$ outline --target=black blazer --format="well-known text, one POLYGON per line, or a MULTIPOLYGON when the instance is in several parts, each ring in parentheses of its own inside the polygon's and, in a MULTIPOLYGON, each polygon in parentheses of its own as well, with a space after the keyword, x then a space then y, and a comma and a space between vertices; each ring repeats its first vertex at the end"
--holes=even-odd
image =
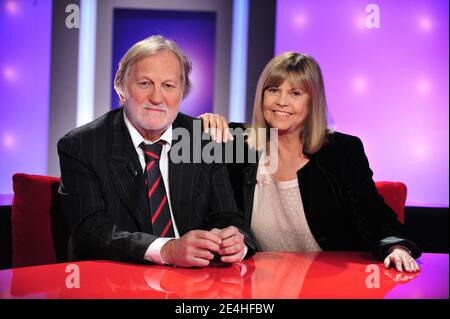
MULTIPOLYGON (((354 136, 334 132, 327 135, 327 143, 316 153, 311 156, 309 162, 297 172, 298 181, 307 222, 316 241, 324 251, 358 251, 371 249, 377 258, 382 260, 387 256, 389 248, 395 245, 402 245, 410 250, 414 258, 418 258, 421 253, 417 246, 405 237, 403 225, 397 220, 395 212, 387 205, 377 191, 372 177, 372 173, 361 140, 354 136), (397 237, 396 241, 381 244, 381 240, 391 236, 397 237)), ((254 192, 256 183, 257 163, 249 163, 247 154, 243 163, 228 163, 228 169, 230 173, 230 179, 238 205, 243 211, 250 228, 254 192)), ((257 157, 254 150, 249 149, 245 143, 245 153, 257 157)), ((230 128, 244 128, 242 124, 230 123, 230 128)))
MULTIPOLYGON (((153 235, 148 201, 146 194, 145 178, 130 136, 124 121, 122 109, 116 109, 91 122, 68 133, 58 143, 61 171, 61 192, 64 214, 70 230, 68 253, 70 260, 95 259, 110 259, 122 261, 144 262, 143 257, 148 247, 157 237, 153 235)), ((180 236, 191 230, 218 228, 234 225, 247 235, 245 242, 249 249, 248 257, 254 252, 255 246, 248 234, 242 213, 237 207, 227 175, 227 168, 225 164, 187 163, 176 164, 169 160, 169 178, 171 205, 173 214, 180 236)), ((187 142, 192 144, 194 118, 179 113, 172 127, 188 129, 191 139, 187 142)), ((172 148, 179 141, 174 138, 172 148)), ((192 160, 192 147, 189 153, 192 160)))

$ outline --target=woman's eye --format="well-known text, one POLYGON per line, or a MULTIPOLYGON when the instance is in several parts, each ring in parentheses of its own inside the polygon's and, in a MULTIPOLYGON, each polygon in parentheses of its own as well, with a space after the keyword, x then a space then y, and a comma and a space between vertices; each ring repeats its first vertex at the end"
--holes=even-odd
POLYGON ((266 90, 270 93, 278 93, 278 89, 273 87, 271 87, 266 90))
POLYGON ((296 97, 301 95, 301 92, 297 91, 293 91, 291 94, 296 97))

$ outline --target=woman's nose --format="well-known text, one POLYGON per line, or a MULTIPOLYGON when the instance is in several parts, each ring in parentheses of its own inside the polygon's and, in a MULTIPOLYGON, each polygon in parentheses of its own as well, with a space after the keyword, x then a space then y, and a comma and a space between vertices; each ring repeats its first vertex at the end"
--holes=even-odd
POLYGON ((287 100, 287 93, 281 91, 279 94, 279 95, 278 99, 277 104, 281 106, 286 106, 288 105, 287 100))

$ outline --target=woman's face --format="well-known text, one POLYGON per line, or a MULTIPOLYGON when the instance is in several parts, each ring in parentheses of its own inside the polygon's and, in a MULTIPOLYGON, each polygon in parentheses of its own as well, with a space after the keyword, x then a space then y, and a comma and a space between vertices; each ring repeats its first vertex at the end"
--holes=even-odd
POLYGON ((288 80, 285 80, 279 87, 268 87, 263 94, 263 111, 264 117, 270 128, 277 128, 279 135, 291 133, 299 134, 303 129, 309 110, 310 97, 302 88, 292 86, 288 80))

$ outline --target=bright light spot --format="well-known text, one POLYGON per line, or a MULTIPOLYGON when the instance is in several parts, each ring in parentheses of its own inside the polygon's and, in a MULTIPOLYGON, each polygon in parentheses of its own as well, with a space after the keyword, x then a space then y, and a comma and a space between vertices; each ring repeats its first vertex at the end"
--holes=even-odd
POLYGON ((3 145, 7 148, 12 148, 14 144, 14 138, 13 136, 9 134, 5 134, 3 137, 3 145))
POLYGON ((417 88, 420 93, 424 95, 428 95, 430 93, 431 89, 431 85, 429 81, 425 79, 420 79, 417 83, 417 88))
POLYGON ((424 144, 423 143, 419 143, 414 145, 414 153, 415 153, 417 158, 420 159, 424 159, 426 158, 427 150, 424 144))
POLYGON ((16 70, 13 68, 9 66, 8 66, 3 69, 3 75, 6 80, 11 81, 15 80, 16 76, 16 70))
POLYGON ((432 27, 432 23, 430 18, 425 16, 419 19, 419 27, 424 31, 430 31, 432 27))
POLYGON ((353 81, 353 85, 354 91, 358 93, 362 93, 366 91, 367 87, 367 81, 364 77, 360 76, 356 77, 355 77, 353 81))
POLYGON ((7 1, 5 5, 6 9, 6 13, 7 12, 12 15, 16 14, 18 11, 18 7, 16 2, 14 1, 7 1))
POLYGON ((305 26, 307 22, 306 16, 303 14, 301 13, 294 16, 293 22, 296 27, 301 28, 305 26))
POLYGON ((354 20, 355 26, 358 30, 366 30, 367 28, 365 24, 365 17, 361 15, 357 15, 354 20))

